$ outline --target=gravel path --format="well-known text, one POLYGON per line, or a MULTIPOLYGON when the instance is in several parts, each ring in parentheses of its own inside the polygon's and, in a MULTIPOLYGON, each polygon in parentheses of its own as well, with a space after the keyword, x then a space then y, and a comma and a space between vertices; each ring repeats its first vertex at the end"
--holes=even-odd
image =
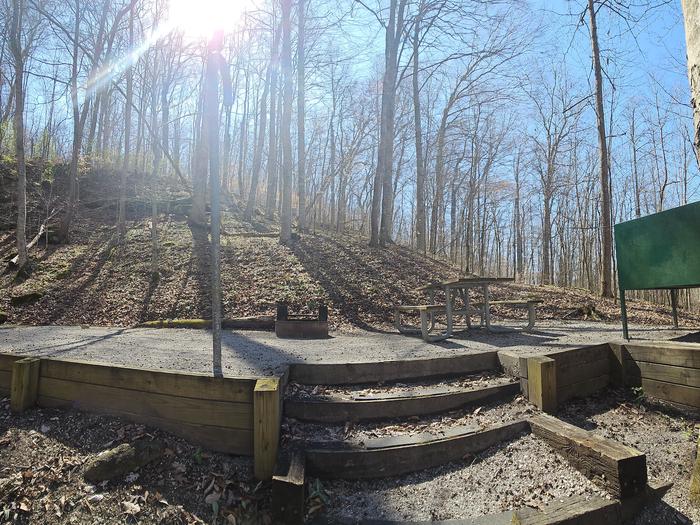
MULTIPOLYGON (((266 375, 283 371, 290 362, 360 362, 457 355, 481 351, 508 350, 524 354, 540 353, 601 343, 621 338, 619 325, 590 322, 545 321, 539 324, 537 332, 527 333, 521 332, 491 333, 477 329, 453 339, 436 344, 425 343, 421 339, 388 332, 370 332, 334 333, 330 339, 307 341, 277 339, 271 332, 226 331, 223 335, 223 365, 225 375, 266 375)), ((208 373, 211 369, 211 336, 208 331, 187 329, 141 329, 51 326, 27 327, 0 327, 0 352, 82 359, 153 369, 165 369, 208 373)), ((651 339, 667 339, 684 335, 689 331, 647 329, 634 332, 635 336, 651 339)))

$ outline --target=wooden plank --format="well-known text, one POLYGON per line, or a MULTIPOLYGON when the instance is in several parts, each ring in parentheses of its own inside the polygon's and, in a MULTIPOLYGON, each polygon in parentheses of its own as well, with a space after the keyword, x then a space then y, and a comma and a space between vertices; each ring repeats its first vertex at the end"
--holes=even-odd
POLYGON ((625 367, 629 378, 633 378, 637 380, 641 380, 641 378, 700 388, 700 372, 696 369, 677 366, 654 363, 650 363, 639 361, 633 366, 625 367))
MULTIPOLYGON (((253 434, 252 429, 235 429, 213 425, 193 424, 146 414, 137 411, 117 410, 112 407, 101 407, 90 407, 90 411, 121 417, 129 420, 158 428, 188 440, 203 447, 220 452, 252 456, 253 452, 253 434)), ((37 401, 38 405, 44 407, 68 409, 73 408, 79 408, 69 401, 40 395, 37 401)))
POLYGON ((557 364, 557 379, 560 384, 576 382, 580 382, 606 375, 609 376, 610 370, 610 361, 607 354, 601 358, 593 361, 583 362, 577 364, 571 363, 564 365, 557 364))
POLYGON ((511 376, 516 377, 520 377, 520 372, 519 368, 520 364, 520 356, 514 352, 506 351, 497 351, 498 359, 501 367, 505 373, 511 376))
POLYGON ((281 456, 277 463, 272 479, 271 490, 272 494, 271 499, 272 512, 275 523, 284 523, 290 525, 300 525, 304 523, 305 511, 305 458, 301 452, 295 451, 281 456))
POLYGON ((558 384, 557 393, 558 403, 562 403, 570 399, 590 396, 608 387, 610 383, 610 376, 606 374, 601 376, 595 377, 579 382, 573 382, 563 383, 558 380, 558 384))
POLYGON ((624 343, 623 345, 630 358, 636 361, 640 361, 692 368, 696 369, 700 368, 700 344, 696 343, 689 343, 661 341, 659 342, 644 342, 624 343))
POLYGON ((39 381, 40 359, 36 358, 25 358, 14 361, 13 366, 11 384, 11 410, 16 413, 20 413, 27 409, 36 405, 38 387, 39 381))
POLYGON ((5 370, 0 370, 0 393, 6 394, 10 393, 11 386, 11 382, 12 372, 5 370))
POLYGON ((344 423, 348 421, 365 421, 433 414, 456 409, 471 404, 516 396, 521 388, 516 382, 479 389, 457 391, 444 390, 425 394, 419 393, 408 395, 404 392, 401 396, 362 398, 351 400, 338 399, 326 400, 286 400, 284 404, 285 416, 307 421, 331 423, 344 423))
POLYGON ((563 499, 555 500, 541 510, 531 509, 516 510, 512 523, 523 525, 618 525, 622 523, 620 515, 620 505, 618 501, 606 499, 600 496, 587 497, 583 496, 576 496, 563 499))
POLYGON ((435 439, 428 441, 418 440, 411 444, 367 450, 363 449, 333 448, 332 444, 328 444, 328 448, 312 448, 307 451, 307 470, 310 475, 325 478, 365 479, 401 475, 460 460, 466 456, 476 454, 506 440, 511 440, 522 433, 530 430, 527 421, 517 421, 510 423, 496 426, 481 432, 435 439))
POLYGON ((272 477, 278 452, 281 420, 281 402, 280 379, 275 377, 271 378, 259 379, 256 384, 254 392, 254 469, 256 478, 262 480, 270 479, 272 477))
POLYGON ((528 357, 528 390, 529 400, 544 412, 555 412, 558 406, 557 391, 556 362, 551 358, 542 356, 528 357))
POLYGON ((252 429, 252 404, 206 400, 153 393, 42 377, 39 386, 39 396, 64 400, 66 405, 85 410, 132 413, 195 424, 212 425, 237 429, 252 429))
POLYGON ((645 489, 647 482, 646 455, 636 449, 622 445, 614 441, 601 437, 548 415, 540 415, 530 420, 533 433, 547 442, 560 453, 576 468, 593 481, 601 485, 617 498, 629 497, 645 489))
POLYGON ((368 439, 360 444, 367 450, 378 449, 382 449, 419 443, 428 443, 436 439, 442 439, 463 436, 476 433, 481 430, 480 425, 472 424, 450 427, 441 432, 422 432, 415 434, 407 434, 368 439))
POLYGON ((563 369, 568 367, 601 360, 609 357, 610 348, 608 343, 578 348, 554 351, 546 354, 546 356, 557 361, 557 367, 563 369))
POLYGON ((16 355, 4 354, 0 353, 0 371, 4 371, 11 372, 13 363, 17 360, 24 358, 24 356, 16 355))
POLYGON ((700 388, 669 383, 650 379, 642 378, 641 383, 644 393, 660 399, 696 408, 700 408, 700 388))
POLYGON ((329 385, 385 382, 438 376, 461 375, 487 370, 495 370, 500 368, 496 351, 485 351, 446 357, 413 359, 407 360, 335 364, 331 363, 295 363, 290 365, 290 381, 310 385, 329 385))
POLYGON ((210 375, 181 372, 169 372, 132 368, 115 365, 108 365, 85 361, 44 359, 41 366, 41 377, 135 390, 198 399, 252 403, 252 394, 256 379, 252 378, 215 378, 210 375))

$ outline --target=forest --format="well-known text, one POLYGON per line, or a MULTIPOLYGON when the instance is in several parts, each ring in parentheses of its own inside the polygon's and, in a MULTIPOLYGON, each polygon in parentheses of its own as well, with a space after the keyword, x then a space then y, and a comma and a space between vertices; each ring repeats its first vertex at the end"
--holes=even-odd
MULTIPOLYGON (((93 1, 3 0, 0 58, 0 155, 16 161, 16 188, 3 179, 16 207, 16 219, 4 218, 6 228, 16 228, 18 267, 27 261, 27 244, 50 227, 60 242, 68 242, 81 198, 80 182, 87 169, 108 168, 115 182, 105 199, 119 199, 106 218, 123 238, 134 192, 151 203, 153 266, 158 266, 159 220, 165 202, 189 198, 189 224, 207 226, 211 187, 219 187, 225 214, 233 210, 249 222, 279 219, 280 241, 290 241, 294 231, 322 230, 363 234, 372 247, 396 243, 456 264, 464 274, 513 275, 523 282, 581 288, 609 297, 616 295, 612 224, 693 201, 697 194, 698 178, 682 38, 682 14, 677 2, 474 0, 243 0, 232 2, 169 0, 93 1), (67 171, 65 196, 51 191, 54 172, 67 171), (41 181, 26 178, 27 161, 42 162, 41 181), (40 202, 26 196, 40 183, 40 202)), ((690 306, 694 295, 686 293, 683 300, 690 306)))

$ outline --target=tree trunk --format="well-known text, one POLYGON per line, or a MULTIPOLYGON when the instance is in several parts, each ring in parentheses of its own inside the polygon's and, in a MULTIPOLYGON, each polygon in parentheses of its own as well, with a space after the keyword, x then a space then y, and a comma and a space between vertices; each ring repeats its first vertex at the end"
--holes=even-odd
POLYGON ((588 9, 589 13, 594 74, 595 78, 595 96, 600 159, 601 205, 600 225, 601 235, 601 296, 606 297, 612 297, 612 237, 611 214, 611 200, 609 162, 608 150, 606 136, 605 118, 603 100, 603 92, 602 69, 600 57, 594 0, 588 0, 588 9))
POLYGON ((383 76, 382 87, 379 145, 371 215, 371 230, 370 245, 374 246, 383 245, 390 242, 392 233, 393 190, 392 186, 396 84, 398 73, 398 50, 403 23, 403 13, 405 9, 406 0, 391 0, 389 18, 385 36, 385 71, 383 76))
POLYGON ((700 163, 700 4, 695 0, 681 0, 684 13, 689 77, 691 90, 691 103, 694 109, 695 125, 694 143, 696 150, 696 158, 700 163))
POLYGON ((13 119, 16 157, 18 174, 18 180, 16 192, 17 198, 16 244, 18 253, 16 266, 20 269, 27 263, 26 224, 26 170, 24 140, 24 100, 25 94, 23 82, 24 78, 24 52, 22 44, 22 22, 24 7, 24 0, 13 0, 12 22, 10 44, 14 61, 15 77, 14 87, 15 91, 15 110, 13 119))
POLYGON ((419 47, 420 27, 424 2, 421 1, 414 25, 413 44, 413 64, 412 81, 414 116, 415 144, 416 156, 416 244, 418 252, 425 254, 426 250, 426 218, 425 195, 426 168, 423 155, 422 119, 421 112, 419 80, 419 47))
MULTIPOLYGON (((120 176, 120 195, 118 213, 118 233, 120 237, 124 237, 125 229, 126 203, 126 192, 127 174, 129 169, 131 129, 131 120, 133 96, 133 65, 129 63, 126 74, 126 87, 124 123, 124 155, 122 169, 120 176)), ((134 37, 134 4, 132 4, 129 15, 129 37, 128 42, 129 50, 133 49, 134 37)))
POLYGON ((306 16, 305 9, 305 0, 298 0, 298 25, 297 48, 297 176, 298 210, 298 227, 299 231, 306 231, 306 175, 305 112, 305 20, 306 16))
POLYGON ((281 0, 282 12, 282 42, 281 69, 283 77, 283 101, 282 108, 281 137, 283 157, 281 209, 280 220, 280 242, 285 243, 291 241, 292 168, 293 162, 292 156, 291 129, 293 95, 293 88, 291 48, 291 18, 292 0, 281 0))
MULTIPOLYGON (((278 178, 278 167, 277 160, 278 156, 277 145, 277 114, 278 92, 279 58, 278 49, 274 47, 271 62, 270 99, 269 134, 268 147, 267 170, 266 211, 266 219, 273 219, 276 205, 278 178)), ((276 42, 277 38, 272 40, 276 42)))

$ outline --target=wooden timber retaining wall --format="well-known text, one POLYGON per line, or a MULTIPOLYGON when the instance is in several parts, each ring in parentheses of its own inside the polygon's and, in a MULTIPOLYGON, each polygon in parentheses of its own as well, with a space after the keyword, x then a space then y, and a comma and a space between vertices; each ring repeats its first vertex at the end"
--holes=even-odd
POLYGON ((522 390, 535 405, 547 412, 554 412, 559 405, 574 397, 586 397, 609 386, 642 387, 644 393, 656 398, 700 410, 700 344, 668 341, 646 341, 610 343, 575 349, 558 351, 544 355, 520 357, 516 367, 513 354, 500 358, 505 369, 520 378, 522 390))
POLYGON ((700 410, 700 344, 675 342, 623 342, 610 344, 611 352, 611 377, 614 384, 631 387, 642 387, 644 393, 657 398, 700 410))
POLYGON ((280 378, 218 378, 207 375, 182 372, 156 371, 90 362, 47 358, 23 358, 19 356, 0 355, 0 393, 11 393, 11 407, 18 412, 35 404, 41 407, 70 408, 113 415, 156 427, 180 436, 198 445, 221 452, 254 456, 256 474, 262 479, 271 477, 279 440, 282 382, 280 378))
POLYGON ((15 361, 21 358, 18 356, 12 355, 0 354, 0 396, 7 396, 10 394, 11 384, 12 369, 14 361, 15 361))

